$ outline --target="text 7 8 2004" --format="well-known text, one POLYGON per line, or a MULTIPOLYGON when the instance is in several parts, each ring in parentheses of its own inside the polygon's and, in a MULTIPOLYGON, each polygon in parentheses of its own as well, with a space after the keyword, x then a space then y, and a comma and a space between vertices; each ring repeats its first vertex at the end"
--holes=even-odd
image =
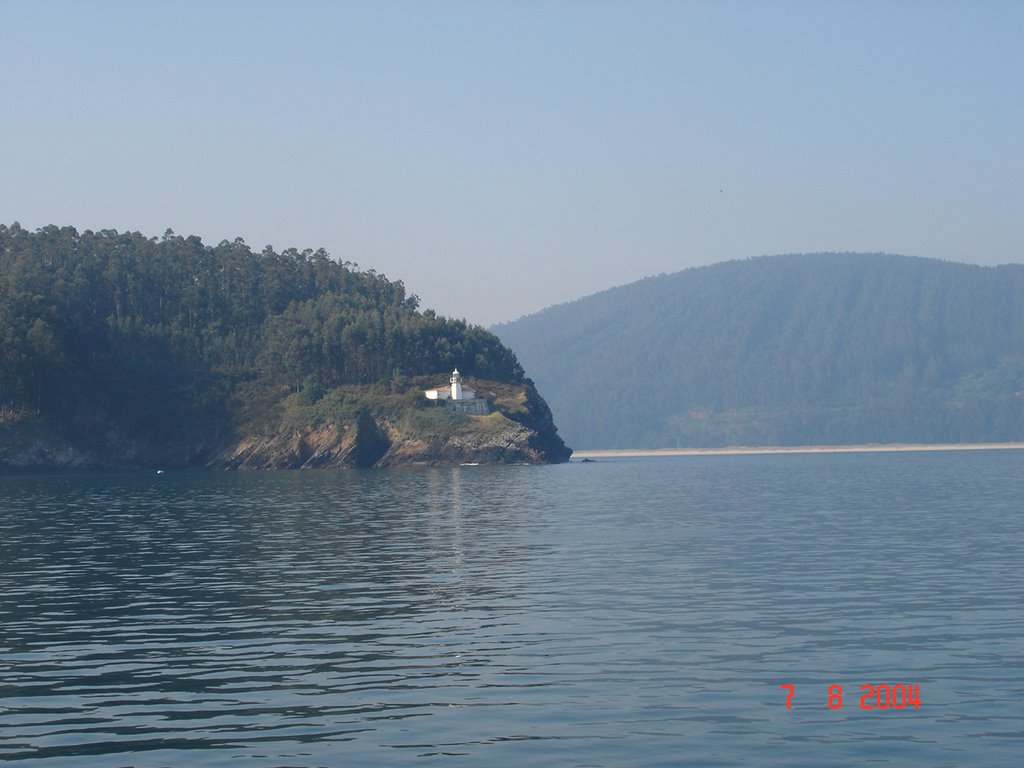
MULTIPOLYGON (((869 710, 903 710, 911 706, 915 709, 921 707, 920 684, 865 684, 860 686, 860 695, 859 699, 860 709, 869 710)), ((844 704, 844 690, 841 684, 833 684, 828 687, 826 699, 827 706, 831 709, 841 709, 844 704)), ((779 688, 787 690, 786 701, 787 710, 792 707, 796 691, 794 684, 780 684, 779 688)))

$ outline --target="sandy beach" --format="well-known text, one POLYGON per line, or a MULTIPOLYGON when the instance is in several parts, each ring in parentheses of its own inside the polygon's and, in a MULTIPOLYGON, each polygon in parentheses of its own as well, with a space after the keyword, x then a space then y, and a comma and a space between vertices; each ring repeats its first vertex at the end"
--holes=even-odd
POLYGON ((955 443, 933 444, 879 444, 845 445, 779 446, 738 446, 718 448, 610 449, 577 450, 573 452, 572 458, 578 460, 584 459, 675 456, 775 454, 840 453, 938 451, 1003 450, 1024 449, 1024 441, 1010 443, 955 443))

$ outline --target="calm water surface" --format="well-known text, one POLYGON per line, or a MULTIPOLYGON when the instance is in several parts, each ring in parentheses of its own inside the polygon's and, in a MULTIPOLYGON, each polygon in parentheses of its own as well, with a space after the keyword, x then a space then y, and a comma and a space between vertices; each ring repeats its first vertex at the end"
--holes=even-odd
POLYGON ((1020 766, 1024 760, 1024 451, 898 454, 723 456, 614 460, 557 466, 238 474, 0 477, 0 760, 44 766, 484 766, 1020 766), (921 707, 862 710, 861 684, 919 685, 921 707), (829 685, 843 685, 843 707, 828 708, 829 685), (791 710, 780 683, 796 686, 791 710))

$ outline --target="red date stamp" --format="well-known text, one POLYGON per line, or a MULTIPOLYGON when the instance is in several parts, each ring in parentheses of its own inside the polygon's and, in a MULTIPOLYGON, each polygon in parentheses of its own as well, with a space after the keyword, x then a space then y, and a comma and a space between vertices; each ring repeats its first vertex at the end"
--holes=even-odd
MULTIPOLYGON (((922 705, 919 684, 866 684, 860 686, 860 709, 869 710, 902 710, 911 705, 915 710, 922 705)), ((833 684, 828 687, 826 702, 830 709, 842 709, 844 701, 843 685, 833 684)), ((792 684, 780 684, 779 688, 786 689, 786 708, 790 710, 795 695, 796 687, 792 684)))

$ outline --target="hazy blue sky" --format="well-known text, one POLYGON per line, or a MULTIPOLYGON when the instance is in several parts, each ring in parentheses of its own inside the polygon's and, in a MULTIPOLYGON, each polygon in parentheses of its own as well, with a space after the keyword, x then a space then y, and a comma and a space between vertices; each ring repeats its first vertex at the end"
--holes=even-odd
POLYGON ((317 247, 404 281, 428 308, 486 325, 659 272, 768 253, 832 250, 884 251, 987 264, 1024 260, 1024 2, 839 2, 527 2, 186 2, 0 0, 0 147, 0 220, 33 229, 48 224, 199 235, 211 243, 240 236, 253 248, 317 247))

